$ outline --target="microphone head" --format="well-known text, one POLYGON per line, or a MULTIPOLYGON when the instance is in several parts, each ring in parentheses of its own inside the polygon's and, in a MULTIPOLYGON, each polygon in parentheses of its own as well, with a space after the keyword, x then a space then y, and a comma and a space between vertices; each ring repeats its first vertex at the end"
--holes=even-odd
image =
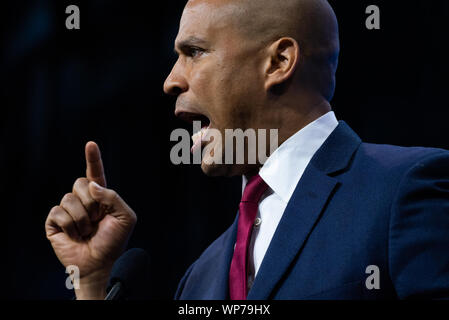
POLYGON ((111 276, 109 281, 108 292, 116 282, 120 282, 123 289, 121 296, 127 299, 145 299, 149 293, 151 288, 149 288, 150 266, 149 256, 145 250, 136 248, 134 248, 127 251, 123 254, 120 257, 114 264, 111 272, 111 276))

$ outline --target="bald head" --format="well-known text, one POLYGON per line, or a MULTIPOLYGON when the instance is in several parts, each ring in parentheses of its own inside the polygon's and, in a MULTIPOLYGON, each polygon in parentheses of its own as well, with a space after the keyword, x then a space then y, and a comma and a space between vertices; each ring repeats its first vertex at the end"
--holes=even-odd
MULTIPOLYGON (((300 53, 298 79, 305 85, 317 90, 328 100, 332 98, 335 88, 335 73, 337 68, 339 51, 339 44, 338 23, 334 12, 327 0, 216 0, 207 2, 208 5, 216 6, 220 12, 220 19, 216 20, 217 24, 223 23, 229 28, 234 27, 241 37, 246 41, 263 46, 284 37, 291 37, 299 43, 300 53)), ((205 2, 205 0, 190 0, 187 5, 192 7, 205 2)))

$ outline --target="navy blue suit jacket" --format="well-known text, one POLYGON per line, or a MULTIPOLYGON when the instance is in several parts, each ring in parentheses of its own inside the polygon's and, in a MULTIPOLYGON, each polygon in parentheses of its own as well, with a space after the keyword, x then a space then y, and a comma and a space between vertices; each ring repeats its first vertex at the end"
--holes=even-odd
MULTIPOLYGON (((441 149, 410 148, 362 143, 360 139, 343 121, 338 126, 309 163, 291 198, 270 244, 247 299, 368 299, 449 298, 449 152, 441 149), (367 273, 367 267, 373 265, 379 268, 380 289, 368 289, 365 282, 372 272, 367 273)), ((220 300, 229 298, 228 277, 236 237, 237 217, 231 227, 206 249, 202 255, 189 268, 179 284, 175 299, 195 299, 220 300)))

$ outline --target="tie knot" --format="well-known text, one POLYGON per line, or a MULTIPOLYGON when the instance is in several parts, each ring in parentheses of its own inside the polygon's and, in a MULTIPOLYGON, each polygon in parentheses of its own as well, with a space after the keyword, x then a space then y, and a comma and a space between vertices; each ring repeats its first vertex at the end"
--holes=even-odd
POLYGON ((260 176, 261 175, 256 175, 249 179, 247 184, 244 190, 241 202, 250 202, 255 203, 257 204, 264 193, 268 188, 268 186, 265 182, 260 176))

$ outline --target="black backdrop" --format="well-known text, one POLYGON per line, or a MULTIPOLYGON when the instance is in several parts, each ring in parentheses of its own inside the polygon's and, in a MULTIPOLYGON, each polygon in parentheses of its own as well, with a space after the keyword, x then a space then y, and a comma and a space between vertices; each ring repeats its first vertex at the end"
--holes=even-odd
MULTIPOLYGON (((175 60, 172 50, 184 1, 139 1, 106 1, 12 0, 2 4, 3 39, 1 73, 2 82, 0 160, 3 168, 1 182, 3 231, 7 234, 6 258, 2 258, 3 278, 7 280, 6 297, 20 299, 70 299, 73 293, 65 289, 65 270, 55 257, 45 236, 44 222, 48 212, 72 186, 76 178, 84 175, 84 144, 90 140, 97 141, 102 150, 109 187, 116 189, 136 212, 139 220, 129 246, 145 248, 151 254, 153 279, 150 290, 152 298, 171 299, 184 271, 214 239, 226 229, 234 219, 239 200, 241 180, 205 177, 198 166, 175 166, 170 163, 170 134, 173 129, 190 127, 174 118, 174 99, 163 95, 162 84, 175 60), (65 6, 77 3, 81 12, 81 30, 70 31, 65 28, 65 6)), ((333 105, 338 118, 345 120, 366 142, 439 147, 449 149, 447 122, 449 114, 447 99, 449 2, 445 0, 377 1, 336 1, 331 1, 340 21, 341 55, 337 81, 337 90, 333 105), (370 31, 365 28, 365 8, 371 4, 379 5, 381 12, 381 30, 370 31)))

